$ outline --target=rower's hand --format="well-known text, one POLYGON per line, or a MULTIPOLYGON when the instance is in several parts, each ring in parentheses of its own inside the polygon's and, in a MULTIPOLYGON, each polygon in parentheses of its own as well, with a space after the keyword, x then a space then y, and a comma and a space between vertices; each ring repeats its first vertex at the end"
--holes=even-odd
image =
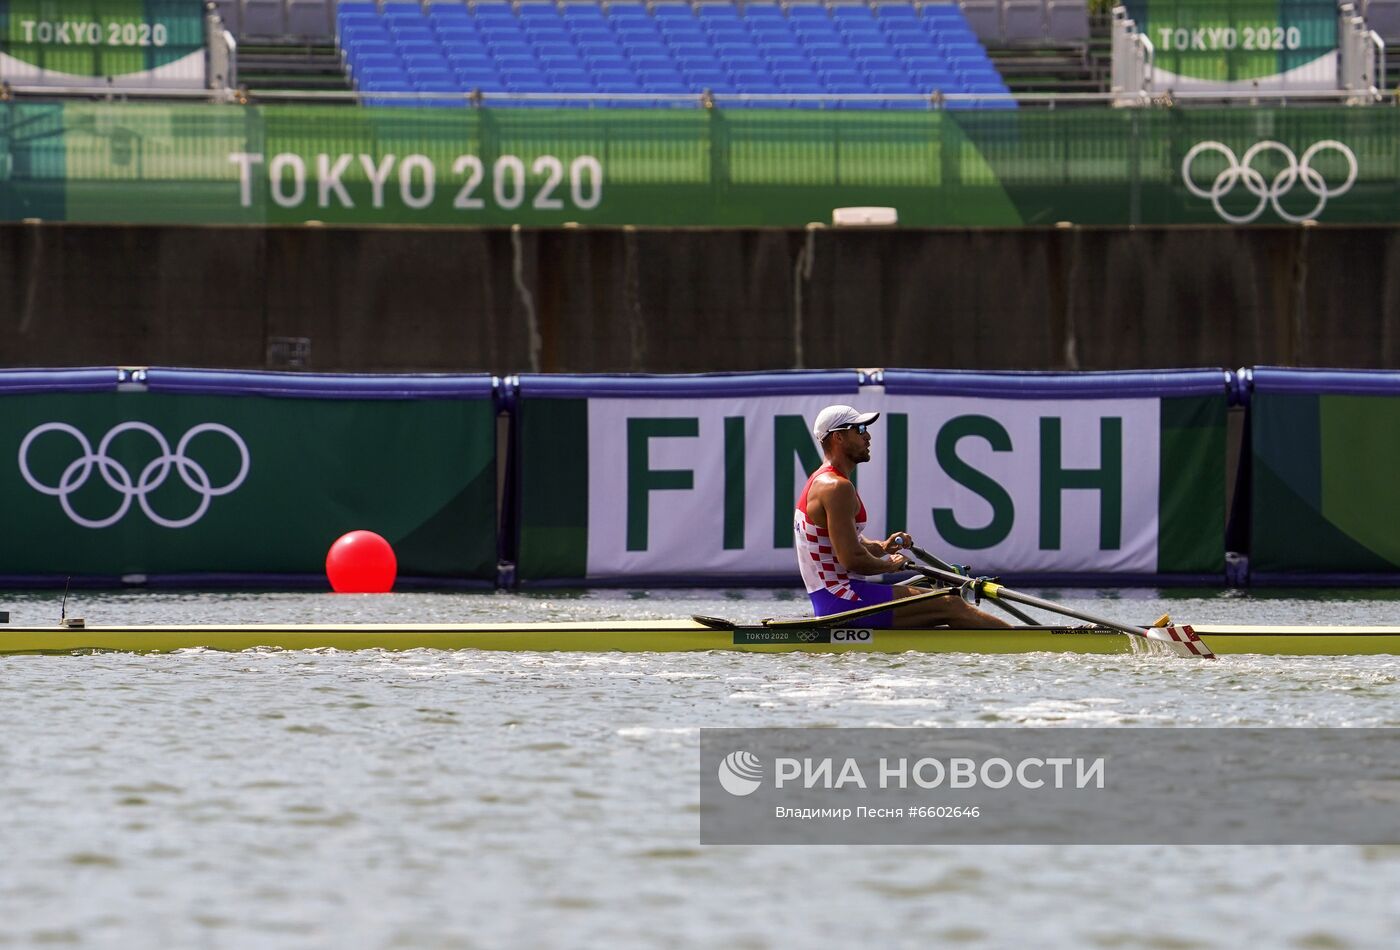
POLYGON ((887 559, 891 564, 886 571, 900 571, 906 569, 906 565, 910 564, 910 559, 905 555, 898 553, 891 553, 887 559))
MULTIPOLYGON (((912 537, 906 532, 896 532, 883 542, 881 546, 883 551, 887 554, 896 554, 902 549, 911 547, 913 543, 912 537)), ((903 562, 909 559, 903 558, 903 562)))

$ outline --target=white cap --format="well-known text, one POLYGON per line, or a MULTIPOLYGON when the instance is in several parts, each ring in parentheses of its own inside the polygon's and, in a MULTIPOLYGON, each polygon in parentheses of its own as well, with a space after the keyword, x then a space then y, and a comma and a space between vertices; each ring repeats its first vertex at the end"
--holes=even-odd
POLYGON ((825 408, 817 415, 812 431, 815 438, 820 442, 832 431, 842 427, 873 423, 879 418, 880 412, 861 413, 847 405, 833 405, 825 408))

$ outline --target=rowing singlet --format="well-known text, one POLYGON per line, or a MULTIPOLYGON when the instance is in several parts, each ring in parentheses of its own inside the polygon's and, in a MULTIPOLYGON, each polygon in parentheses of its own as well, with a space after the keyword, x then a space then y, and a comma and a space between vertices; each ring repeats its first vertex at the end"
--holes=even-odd
MULTIPOLYGON (((814 479, 827 472, 845 478, 828 462, 811 475, 798 496, 794 520, 795 546, 801 575, 808 593, 824 590, 843 600, 852 601, 860 599, 849 583, 851 578, 836 558, 827 529, 812 524, 807 517, 807 495, 814 479)), ((868 522, 865 507, 857 495, 860 506, 857 514, 856 525, 857 536, 862 536, 868 522)))

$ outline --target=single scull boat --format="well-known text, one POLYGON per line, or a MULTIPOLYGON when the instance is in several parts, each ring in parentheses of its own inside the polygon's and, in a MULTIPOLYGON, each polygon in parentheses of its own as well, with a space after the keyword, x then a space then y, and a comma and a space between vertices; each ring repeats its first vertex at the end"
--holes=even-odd
MULTIPOLYGON (((749 652, 870 653, 910 652, 996 654, 1043 652, 1094 654, 1129 653, 1146 649, 1145 641, 1105 627, 1025 626, 993 630, 916 629, 873 629, 860 626, 858 621, 837 625, 819 623, 743 624, 707 619, 554 623, 443 624, 226 624, 74 626, 0 626, 0 654, 65 654, 95 652, 159 653, 198 647, 229 652, 255 648, 356 650, 473 649, 502 651, 631 652, 670 652, 720 650, 749 652)), ((1195 632, 1218 654, 1335 655, 1374 654, 1400 655, 1400 626, 1194 626, 1195 632)))

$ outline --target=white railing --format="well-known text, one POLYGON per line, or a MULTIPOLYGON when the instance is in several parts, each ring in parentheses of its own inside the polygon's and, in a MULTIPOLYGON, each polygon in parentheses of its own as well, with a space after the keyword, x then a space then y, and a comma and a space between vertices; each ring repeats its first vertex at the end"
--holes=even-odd
POLYGON ((237 39, 226 29, 213 2, 206 5, 205 30, 208 63, 207 74, 207 88, 217 91, 231 91, 237 89, 237 39))
POLYGON ((1147 36, 1138 31, 1135 21, 1129 18, 1125 6, 1113 8, 1112 15, 1110 92, 1114 96, 1113 105, 1134 106, 1150 103, 1153 92, 1155 48, 1147 36))
POLYGON ((1339 7, 1338 28, 1339 88, 1350 94, 1349 102, 1357 104, 1380 99, 1384 90, 1384 43, 1376 32, 1370 30, 1353 4, 1345 3, 1339 7))
POLYGON ((1386 63, 1386 45, 1384 39, 1375 31, 1368 31, 1368 38, 1371 42, 1374 59, 1374 84, 1377 98, 1383 97, 1385 92, 1386 63))

